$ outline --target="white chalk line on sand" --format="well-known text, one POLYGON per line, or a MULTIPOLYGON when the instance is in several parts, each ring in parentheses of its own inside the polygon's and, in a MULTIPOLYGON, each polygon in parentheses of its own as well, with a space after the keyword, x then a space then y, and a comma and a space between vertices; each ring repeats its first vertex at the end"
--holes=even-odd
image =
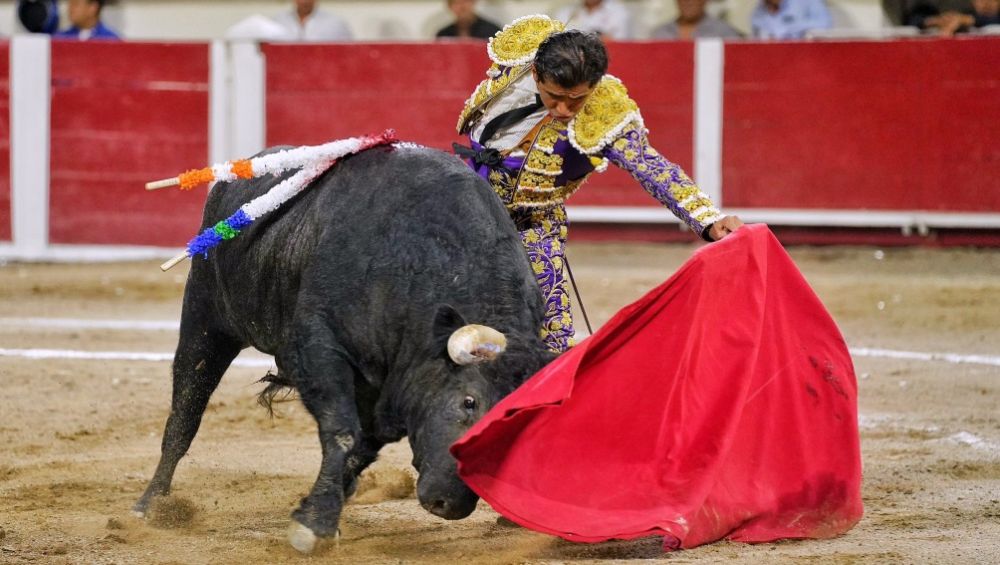
MULTIPOLYGON (((37 360, 66 359, 91 360, 149 361, 154 362, 173 362, 174 353, 138 352, 65 350, 55 349, 12 349, 0 348, 0 357, 16 357, 37 360)), ((252 367, 270 367, 274 366, 273 358, 241 356, 233 361, 233 366, 252 367)))
POLYGON ((925 352, 902 351, 885 349, 852 347, 848 349, 852 356, 865 357, 874 357, 909 360, 930 361, 939 361, 951 363, 962 363, 1000 366, 1000 356, 976 355, 971 355, 951 353, 925 352))
MULTIPOLYGON (((0 326, 90 330, 98 329, 153 331, 177 331, 180 322, 172 320, 113 320, 58 318, 0 318, 0 326)), ((16 357, 37 360, 68 359, 89 360, 173 362, 174 353, 69 350, 51 349, 10 349, 0 348, 0 357, 16 357)), ((917 352, 870 348, 849 348, 852 356, 939 362, 980 364, 1000 366, 1000 357, 996 356, 917 352)), ((967 446, 996 453, 1000 449, 1000 445, 983 439, 966 431, 962 431, 938 440, 967 446)), ((233 363, 235 367, 274 367, 273 358, 251 355, 240 355, 233 363)), ((878 416, 867 418, 859 413, 859 425, 863 428, 885 424, 878 416)))
MULTIPOLYGON (((162 331, 177 331, 179 327, 179 320, 137 320, 101 319, 0 317, 0 326, 74 330, 102 329, 117 330, 162 331)), ((950 353, 944 352, 925 352, 905 351, 874 348, 853 347, 849 349, 852 356, 924 361, 932 361, 1000 366, 1000 356, 950 353)), ((173 354, 114 352, 78 352, 68 352, 63 358, 117 360, 172 361, 173 354)), ((59 358, 58 355, 46 353, 44 357, 38 357, 41 353, 6 354, 0 353, 3 356, 17 356, 29 358, 48 359, 59 358)), ((2 351, 28 351, 51 352, 63 350, 11 350, 2 351)), ((581 339, 587 335, 577 334, 581 339)))
POLYGON ((54 318, 26 318, 8 317, 0 319, 0 325, 5 326, 72 330, 77 329, 85 330, 92 329, 134 330, 149 331, 179 331, 179 320, 136 320, 102 319, 54 318))

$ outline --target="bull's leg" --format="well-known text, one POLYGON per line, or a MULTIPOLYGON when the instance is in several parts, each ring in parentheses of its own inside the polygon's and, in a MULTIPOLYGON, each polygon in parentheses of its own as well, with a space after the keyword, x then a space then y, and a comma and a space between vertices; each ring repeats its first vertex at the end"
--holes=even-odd
POLYGON ((381 448, 384 444, 373 437, 364 435, 358 445, 348 454, 344 470, 343 484, 345 485, 345 500, 350 498, 357 490, 359 475, 370 465, 377 459, 378 453, 381 448))
POLYGON ((161 457, 153 477, 144 493, 133 507, 133 513, 140 517, 144 516, 153 497, 169 494, 174 472, 179 461, 187 452, 199 428, 203 414, 211 395, 217 387, 222 376, 243 346, 237 341, 220 333, 206 332, 189 324, 182 324, 181 334, 173 365, 173 386, 171 410, 167 420, 161 446, 161 457))
POLYGON ((361 439, 361 427, 355 403, 354 389, 355 369, 338 351, 334 339, 320 322, 305 331, 299 331, 297 364, 294 379, 303 403, 317 421, 322 453, 322 460, 318 477, 310 493, 293 513, 289 533, 289 541, 294 548, 303 553, 310 553, 314 548, 318 538, 336 534, 340 516, 346 498, 344 477, 348 466, 348 455, 358 446, 361 439))

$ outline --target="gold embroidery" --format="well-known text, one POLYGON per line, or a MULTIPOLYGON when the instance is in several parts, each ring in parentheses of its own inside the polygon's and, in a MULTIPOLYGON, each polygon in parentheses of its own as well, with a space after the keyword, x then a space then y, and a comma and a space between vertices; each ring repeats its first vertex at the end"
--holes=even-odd
POLYGON ((556 143, 560 140, 565 140, 566 138, 565 134, 559 127, 546 127, 540 132, 536 144, 537 148, 550 154, 552 152, 556 143))
POLYGON ((525 170, 534 173, 556 176, 562 173, 562 168, 563 160, 562 156, 555 154, 550 155, 540 151, 531 151, 528 156, 525 163, 525 170))
POLYGON ((515 189, 514 186, 515 181, 512 175, 505 169, 496 169, 488 171, 488 179, 494 191, 505 205, 509 205, 513 202, 515 189))
POLYGON ((641 121, 637 105, 628 95, 626 87, 616 78, 606 74, 587 99, 583 107, 569 125, 571 131, 570 138, 575 140, 578 149, 587 155, 596 153, 613 141, 611 137, 622 129, 629 121, 641 121))
MULTIPOLYGON (((695 185, 689 185, 673 184, 670 188, 671 193, 676 201, 683 202, 689 198, 696 196, 700 193, 700 189, 695 185)), ((669 173, 667 173, 666 177, 669 177, 669 173)))
POLYGON ((478 117, 488 102, 504 91, 509 85, 517 80, 531 69, 530 64, 515 68, 503 68, 493 65, 489 74, 495 71, 499 74, 494 78, 485 79, 479 84, 471 97, 467 101, 458 119, 457 130, 460 134, 466 133, 474 119, 478 117))
POLYGON ((520 19, 507 26, 499 33, 489 40, 488 48, 492 60, 500 65, 511 66, 524 64, 532 60, 539 44, 550 35, 564 30, 565 26, 561 21, 551 19, 546 16, 534 16, 520 19))
MULTIPOLYGON (((585 182, 589 175, 577 180, 567 182, 563 187, 554 188, 554 178, 541 175, 533 175, 531 180, 537 178, 548 179, 551 183, 548 187, 536 186, 525 186, 524 181, 525 175, 532 175, 528 173, 522 173, 522 181, 518 189, 515 193, 513 207, 544 207, 559 203, 563 201, 574 193, 585 182)), ((566 218, 563 213, 562 219, 566 218)))
MULTIPOLYGON (((567 218, 565 207, 559 206, 554 209, 552 213, 552 218, 557 221, 564 224, 567 218)), ((565 230, 565 225, 560 228, 565 230)))
POLYGON ((713 223, 717 218, 720 214, 718 210, 710 209, 694 217, 699 223, 703 225, 713 223))
POLYGON ((526 169, 522 171, 515 196, 515 202, 521 199, 523 192, 528 191, 532 192, 543 191, 550 191, 555 188, 555 177, 540 173, 535 173, 526 169))
POLYGON ((684 209, 690 213, 703 207, 711 209, 715 206, 710 199, 706 198, 701 198, 694 201, 683 206, 684 209))
POLYGON ((553 152, 556 142, 567 140, 566 131, 562 125, 557 122, 549 122, 538 134, 526 157, 525 164, 517 181, 517 187, 514 194, 513 206, 534 207, 546 206, 561 202, 567 198, 580 187, 589 175, 585 175, 581 178, 556 188, 556 177, 562 174, 563 156, 553 152))

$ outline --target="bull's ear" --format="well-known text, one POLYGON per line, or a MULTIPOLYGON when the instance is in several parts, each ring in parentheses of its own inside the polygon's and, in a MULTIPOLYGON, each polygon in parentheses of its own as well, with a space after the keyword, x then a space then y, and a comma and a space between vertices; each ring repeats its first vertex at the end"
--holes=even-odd
POLYGON ((455 331, 468 324, 460 313, 454 307, 444 304, 439 306, 437 311, 434 317, 432 329, 432 349, 435 355, 442 355, 447 356, 447 348, 448 340, 455 331))

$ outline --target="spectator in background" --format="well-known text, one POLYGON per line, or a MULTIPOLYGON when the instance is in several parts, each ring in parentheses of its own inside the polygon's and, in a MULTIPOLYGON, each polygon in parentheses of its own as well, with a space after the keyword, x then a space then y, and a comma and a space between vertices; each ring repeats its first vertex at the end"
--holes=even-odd
POLYGON ((916 5, 910 15, 907 23, 938 34, 944 37, 950 37, 958 33, 967 32, 974 28, 1000 24, 1000 0, 972 0, 970 4, 956 9, 945 9, 940 5, 927 2, 923 2, 916 5))
POLYGON ((751 24, 754 37, 765 39, 796 39, 803 38, 808 31, 819 29, 829 29, 832 25, 832 19, 824 0, 760 0, 751 17, 751 24))
POLYGON ((439 30, 436 35, 437 38, 469 38, 488 39, 501 30, 499 26, 493 22, 482 18, 475 11, 476 0, 447 0, 448 9, 455 15, 455 22, 439 30))
POLYGON ((324 10, 318 9, 316 0, 295 0, 295 8, 280 14, 273 19, 285 28, 293 40, 302 41, 344 41, 352 39, 352 34, 346 23, 340 18, 324 10))
POLYGON ((605 40, 611 39, 616 40, 630 39, 632 37, 630 16, 626 8, 617 0, 579 0, 573 5, 567 6, 557 11, 554 18, 565 23, 568 29, 596 32, 605 40))
POLYGON ((94 39, 109 40, 120 40, 119 35, 101 22, 100 15, 105 3, 104 0, 68 0, 68 17, 72 25, 68 29, 54 33, 53 37, 58 38, 84 40, 94 39))
POLYGON ((723 20, 708 15, 705 11, 707 0, 676 0, 678 15, 675 21, 664 24, 656 28, 652 32, 651 37, 655 39, 681 39, 688 40, 701 37, 734 38, 740 38, 742 34, 723 20))

